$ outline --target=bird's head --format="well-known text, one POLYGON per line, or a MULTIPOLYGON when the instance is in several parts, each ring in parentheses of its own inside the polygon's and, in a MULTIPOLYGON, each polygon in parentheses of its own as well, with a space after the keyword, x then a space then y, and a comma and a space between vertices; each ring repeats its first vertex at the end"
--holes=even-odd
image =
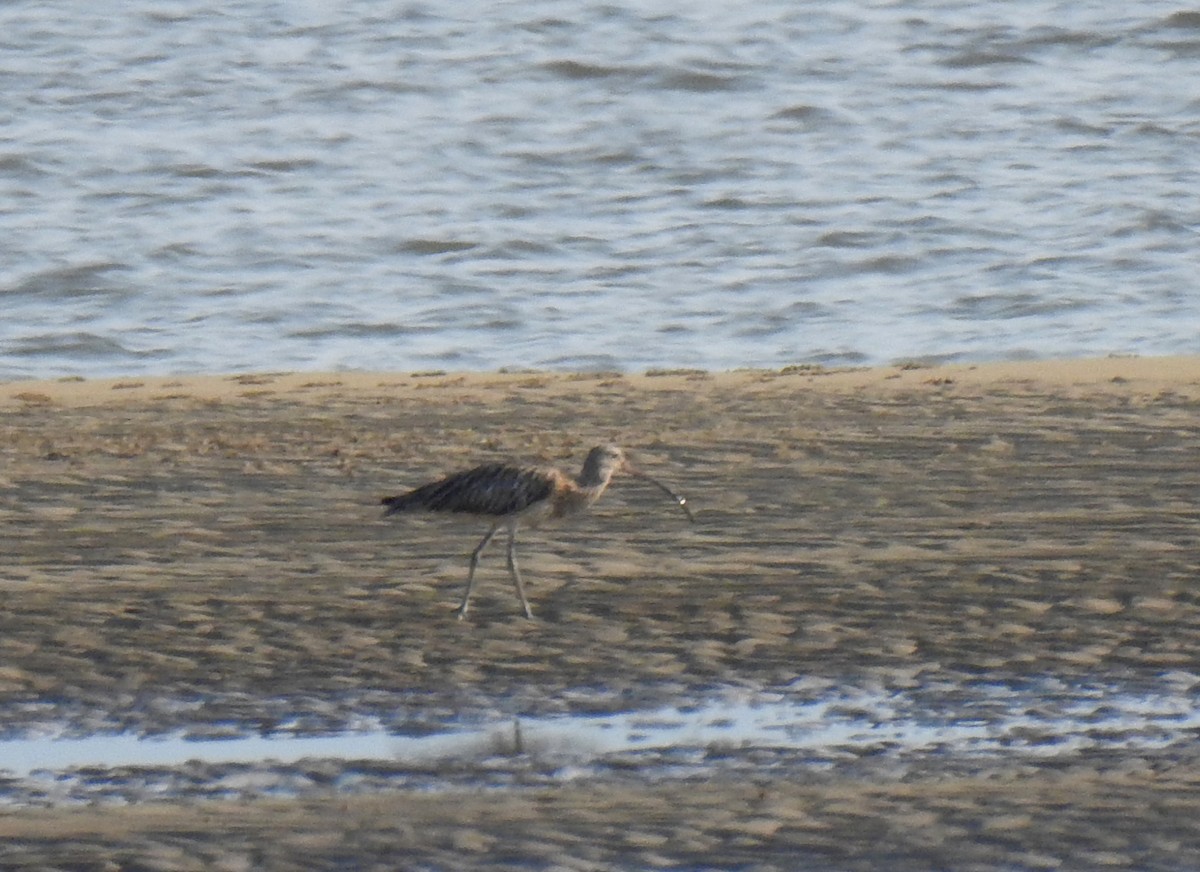
POLYGON ((615 445, 601 445, 593 448, 587 456, 584 465, 583 477, 589 480, 598 481, 607 481, 618 471, 626 470, 633 471, 623 451, 615 445))
POLYGON ((590 451, 584 465, 584 476, 591 472, 596 475, 596 480, 608 481, 615 472, 623 471, 646 481, 661 490, 677 503, 691 521, 695 520, 686 499, 679 495, 662 483, 634 466, 619 447, 612 445, 600 445, 590 451))

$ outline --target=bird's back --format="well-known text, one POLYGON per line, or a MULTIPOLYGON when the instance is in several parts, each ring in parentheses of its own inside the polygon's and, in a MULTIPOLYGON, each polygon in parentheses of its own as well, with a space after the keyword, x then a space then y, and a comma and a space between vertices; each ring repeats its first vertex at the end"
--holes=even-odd
POLYGON ((554 490, 554 478, 548 471, 514 466, 491 462, 422 486, 402 495, 383 499, 387 515, 411 510, 463 513, 500 517, 521 512, 538 502, 548 499, 554 490))

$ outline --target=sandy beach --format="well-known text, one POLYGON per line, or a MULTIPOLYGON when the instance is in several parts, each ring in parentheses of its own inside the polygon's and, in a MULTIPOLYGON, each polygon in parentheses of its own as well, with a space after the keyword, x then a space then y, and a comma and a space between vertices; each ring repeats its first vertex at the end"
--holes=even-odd
MULTIPOLYGON (((8 736, 53 726, 78 731, 262 730, 301 715, 312 730, 340 731, 365 714, 414 725, 483 713, 522 716, 635 709, 702 697, 713 688, 784 689, 801 677, 860 687, 921 690, 1040 681, 1195 684, 1200 668, 1200 463, 1200 358, 1112 359, 829 371, 804 366, 773 372, 272 374, 0 383, 0 727, 8 736), (588 516, 521 534, 521 563, 535 620, 521 618, 498 547, 484 558, 469 620, 453 617, 480 526, 436 518, 380 519, 379 498, 482 460, 517 459, 576 470, 589 446, 622 444, 641 467, 689 497, 696 524, 637 479, 619 479, 588 516)), ((1195 743, 1133 752, 918 762, 903 766, 869 757, 832 769, 773 766, 677 778, 632 772, 569 779, 552 772, 502 791, 382 789, 229 802, 164 797, 121 807, 0 807, 0 869, 628 869, 1180 869, 1200 867, 1200 749, 1195 743)))

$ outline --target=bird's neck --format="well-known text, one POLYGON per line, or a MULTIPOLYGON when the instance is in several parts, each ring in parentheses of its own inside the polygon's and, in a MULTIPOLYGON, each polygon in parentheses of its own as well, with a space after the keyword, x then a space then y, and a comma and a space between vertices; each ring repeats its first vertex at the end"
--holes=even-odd
POLYGON ((589 475, 589 470, 585 469, 583 473, 573 482, 573 487, 564 488, 556 502, 555 514, 559 516, 571 514, 584 510, 596 502, 608 486, 612 476, 612 471, 589 475))
POLYGON ((589 506, 597 500, 607 488, 611 476, 597 482, 586 484, 581 481, 577 483, 577 492, 584 505, 589 506))

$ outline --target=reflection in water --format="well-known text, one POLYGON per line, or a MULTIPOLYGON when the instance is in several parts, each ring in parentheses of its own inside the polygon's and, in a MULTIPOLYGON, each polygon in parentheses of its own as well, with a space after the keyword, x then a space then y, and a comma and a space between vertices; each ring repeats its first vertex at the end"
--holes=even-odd
POLYGON ((1047 757, 1097 748, 1161 748, 1192 739, 1200 724, 1200 709, 1189 690, 1197 681, 1191 676, 1151 694, 1122 692, 1106 686, 1075 688, 1029 686, 1019 690, 996 686, 953 691, 945 697, 877 691, 806 692, 733 696, 682 707, 598 716, 560 716, 523 719, 417 737, 393 735, 379 729, 316 737, 281 734, 200 741, 179 736, 144 738, 127 734, 69 738, 47 736, 0 742, 0 769, 22 778, 81 768, 168 767, 191 763, 289 764, 302 760, 385 761, 420 766, 448 760, 467 761, 518 755, 576 764, 599 761, 611 754, 682 749, 720 749, 731 753, 765 748, 806 752, 815 762, 866 753, 964 755, 1000 753, 1047 757))

